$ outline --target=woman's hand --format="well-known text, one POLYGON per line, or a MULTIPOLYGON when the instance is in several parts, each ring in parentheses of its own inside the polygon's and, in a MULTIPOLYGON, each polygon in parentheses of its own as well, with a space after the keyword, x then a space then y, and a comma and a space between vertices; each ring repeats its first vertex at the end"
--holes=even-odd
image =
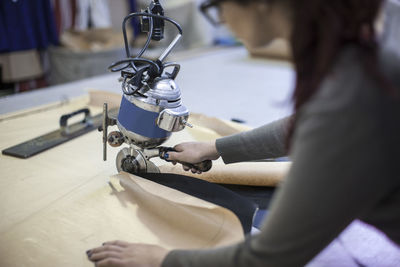
MULTIPOLYGON (((199 163, 205 160, 215 160, 219 158, 219 154, 216 148, 215 141, 211 141, 209 142, 187 142, 176 145, 174 148, 177 152, 171 152, 173 151, 168 152, 168 160, 176 164, 176 162, 185 163, 185 162, 194 164, 199 163)), ((191 169, 183 164, 183 168, 186 172, 191 169)), ((202 173, 196 169, 195 169, 190 170, 194 173, 202 173)))
POLYGON ((144 266, 159 267, 169 251, 159 246, 153 245, 129 243, 122 241, 113 241, 105 243, 100 247, 88 250, 87 253, 89 260, 95 263, 96 267, 109 267, 113 266, 120 267, 135 267, 144 266))

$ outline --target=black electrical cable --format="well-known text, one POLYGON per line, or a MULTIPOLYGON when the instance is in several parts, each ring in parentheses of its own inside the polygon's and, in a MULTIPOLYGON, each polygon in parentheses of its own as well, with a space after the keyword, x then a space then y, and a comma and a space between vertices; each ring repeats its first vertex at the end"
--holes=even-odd
MULTIPOLYGON (((153 34, 153 27, 152 22, 153 24, 153 19, 154 18, 150 17, 150 25, 151 25, 150 29, 148 33, 146 42, 144 46, 135 58, 140 58, 148 47, 150 43, 152 34, 153 34)), ((136 73, 137 69, 134 63, 134 62, 131 62, 119 68, 115 69, 111 69, 112 72, 116 72, 125 69, 130 66, 136 73)), ((127 40, 126 42, 124 38, 125 46, 125 50, 128 51, 129 51, 129 47, 127 47, 127 40)), ((129 55, 128 59, 130 57, 129 55)), ((110 69, 110 67, 108 68, 110 69)))
POLYGON ((177 28, 180 34, 182 35, 183 32, 181 27, 178 23, 171 19, 167 17, 159 15, 144 12, 140 12, 138 13, 132 13, 128 15, 124 18, 123 25, 122 24, 123 31, 124 43, 125 45, 126 55, 129 59, 130 55, 130 51, 127 38, 126 29, 126 22, 130 19, 134 17, 142 16, 154 18, 157 18, 165 20, 175 25, 177 28))
POLYGON ((148 59, 142 58, 125 58, 127 59, 120 60, 116 62, 111 64, 108 68, 113 72, 119 71, 121 69, 114 69, 114 67, 115 67, 122 64, 127 63, 133 62, 134 63, 136 62, 147 63, 150 65, 151 65, 156 68, 157 72, 160 72, 160 67, 155 62, 148 59))
MULTIPOLYGON (((132 13, 125 17, 122 24, 123 33, 125 49, 126 54, 127 58, 118 61, 110 65, 108 69, 113 72, 121 71, 130 67, 132 68, 132 72, 133 78, 138 72, 150 74, 151 77, 155 75, 161 75, 165 67, 171 66, 171 63, 167 63, 163 64, 159 59, 157 62, 147 59, 141 57, 147 49, 151 41, 153 33, 153 18, 161 19, 169 22, 173 24, 178 30, 181 36, 183 32, 181 26, 173 20, 167 17, 155 14, 144 12, 138 13, 132 13), (138 54, 133 58, 131 57, 130 52, 126 31, 126 22, 132 18, 140 16, 149 17, 149 30, 146 42, 144 46, 138 54), (137 67, 134 63, 143 63, 148 65, 144 67, 147 70, 138 71, 137 67), (121 66, 117 68, 117 66, 121 66)), ((123 92, 128 95, 139 94, 139 88, 137 88, 131 92, 129 92, 123 87, 123 92)), ((174 76, 179 72, 179 67, 176 72, 174 76)), ((124 83, 126 80, 125 76, 124 83)))
POLYGON ((109 68, 112 72, 115 72, 120 71, 130 66, 136 71, 136 67, 135 65, 127 64, 117 69, 113 68, 124 63, 134 63, 134 61, 131 61, 130 51, 126 32, 126 22, 133 17, 144 16, 150 17, 150 29, 146 42, 144 46, 135 58, 132 59, 136 59, 135 60, 140 58, 148 47, 151 40, 151 37, 153 33, 153 26, 152 24, 153 18, 157 18, 165 20, 171 23, 176 26, 180 34, 182 34, 182 29, 178 23, 171 19, 167 17, 154 14, 152 14, 144 12, 139 12, 141 13, 132 13, 125 17, 122 24, 124 41, 125 49, 127 58, 125 59, 112 64, 109 68))
POLYGON ((152 35, 153 35, 153 19, 154 18, 150 17, 150 23, 149 21, 150 27, 150 31, 149 29, 148 36, 146 42, 144 46, 141 50, 136 57, 141 57, 145 51, 148 47, 150 43, 152 35))

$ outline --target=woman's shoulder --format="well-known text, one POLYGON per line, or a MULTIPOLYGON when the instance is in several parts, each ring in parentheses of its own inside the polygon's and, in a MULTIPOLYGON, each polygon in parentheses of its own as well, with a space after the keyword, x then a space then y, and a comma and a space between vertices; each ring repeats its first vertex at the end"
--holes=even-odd
POLYGON ((305 109, 312 112, 336 112, 338 111, 370 109, 377 106, 377 101, 381 95, 387 93, 387 89, 382 81, 377 77, 380 75, 395 88, 400 88, 400 56, 394 51, 388 50, 383 47, 379 49, 377 65, 367 65, 371 64, 363 58, 363 55, 357 47, 353 45, 349 45, 341 50, 331 71, 322 82, 318 90, 310 101, 306 106, 305 109))
POLYGON ((365 87, 373 90, 378 89, 378 92, 385 92, 386 88, 381 88, 386 85, 382 81, 388 82, 395 87, 400 87, 400 50, 395 50, 383 44, 379 44, 377 54, 376 62, 371 61, 373 58, 367 58, 365 53, 363 53, 360 47, 356 45, 347 45, 340 51, 337 58, 338 58, 326 80, 334 82, 346 87, 353 90, 364 93, 366 91, 365 87), (365 86, 360 89, 360 85, 365 86))

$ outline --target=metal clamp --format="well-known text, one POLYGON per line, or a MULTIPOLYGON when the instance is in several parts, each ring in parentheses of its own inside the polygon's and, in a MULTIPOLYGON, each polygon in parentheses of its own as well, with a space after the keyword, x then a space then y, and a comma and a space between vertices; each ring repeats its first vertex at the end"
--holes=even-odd
POLYGON ((98 131, 103 131, 103 160, 106 161, 107 157, 107 151, 108 131, 108 126, 112 126, 117 124, 117 120, 113 118, 108 117, 108 107, 107 103, 104 103, 103 106, 103 118, 102 127, 101 125, 98 129, 98 131))

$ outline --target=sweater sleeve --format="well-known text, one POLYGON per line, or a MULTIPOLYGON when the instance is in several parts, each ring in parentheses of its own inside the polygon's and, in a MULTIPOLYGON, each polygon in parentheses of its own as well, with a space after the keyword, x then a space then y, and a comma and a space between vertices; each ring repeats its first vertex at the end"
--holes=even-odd
POLYGON ((380 135, 378 109, 374 101, 377 90, 367 83, 362 83, 363 78, 356 66, 350 66, 353 70, 347 69, 343 70, 344 75, 337 75, 333 81, 327 81, 311 102, 300 111, 294 136, 291 156, 293 163, 288 175, 274 197, 268 216, 262 227, 260 234, 249 237, 243 242, 231 246, 216 249, 191 251, 175 250, 169 253, 164 261, 163 266, 211 266, 303 266, 334 239, 353 219, 367 216, 392 189, 387 177, 382 172, 384 161, 382 157, 382 144, 379 139, 380 135))
POLYGON ((287 130, 292 117, 287 117, 252 130, 217 139, 216 144, 217 149, 222 158, 225 163, 232 163, 237 162, 273 158, 286 156, 286 151, 285 146, 287 130))

